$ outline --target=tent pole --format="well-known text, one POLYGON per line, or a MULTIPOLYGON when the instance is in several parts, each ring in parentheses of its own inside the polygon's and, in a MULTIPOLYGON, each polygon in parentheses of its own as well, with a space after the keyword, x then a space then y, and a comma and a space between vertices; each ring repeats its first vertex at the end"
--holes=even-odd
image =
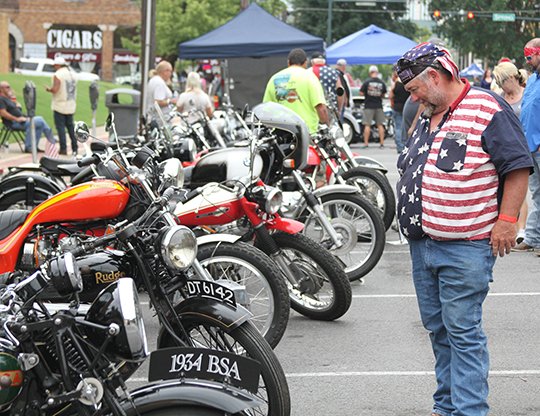
POLYGON ((225 81, 224 85, 225 89, 225 93, 227 97, 227 104, 231 104, 230 89, 230 82, 229 75, 228 60, 224 58, 223 63, 223 78, 225 81))

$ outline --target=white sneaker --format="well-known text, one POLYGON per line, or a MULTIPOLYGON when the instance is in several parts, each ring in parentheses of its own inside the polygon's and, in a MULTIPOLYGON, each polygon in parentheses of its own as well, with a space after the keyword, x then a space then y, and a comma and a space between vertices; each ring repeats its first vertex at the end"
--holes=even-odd
POLYGON ((518 232, 516 239, 516 243, 519 244, 524 240, 525 236, 525 231, 524 229, 520 229, 518 232))

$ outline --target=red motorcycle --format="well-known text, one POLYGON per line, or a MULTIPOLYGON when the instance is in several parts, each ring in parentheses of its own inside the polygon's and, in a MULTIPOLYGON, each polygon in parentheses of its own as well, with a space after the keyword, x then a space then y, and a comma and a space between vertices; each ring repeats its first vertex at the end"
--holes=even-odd
MULTIPOLYGON (((277 263, 286 279, 292 308, 298 312, 312 319, 327 320, 334 320, 346 313, 350 306, 352 297, 350 284, 344 271, 335 258, 322 246, 301 233, 305 225, 297 221, 281 217, 278 213, 281 205, 281 191, 276 188, 267 186, 260 180, 252 182, 248 180, 246 185, 238 180, 227 184, 209 183, 190 192, 186 197, 186 202, 177 205, 174 213, 182 224, 192 227, 201 227, 210 232, 217 228, 230 232, 241 233, 240 237, 231 235, 231 240, 255 241, 255 245, 268 255, 277 263)), ((218 253, 213 253, 202 264, 209 269, 212 262, 220 262, 218 253)))

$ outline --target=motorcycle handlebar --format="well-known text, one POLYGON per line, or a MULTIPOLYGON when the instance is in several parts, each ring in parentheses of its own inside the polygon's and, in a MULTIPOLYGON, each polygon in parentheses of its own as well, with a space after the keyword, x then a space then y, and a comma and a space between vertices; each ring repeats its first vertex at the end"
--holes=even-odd
POLYGON ((101 161, 99 155, 95 154, 92 155, 81 159, 82 160, 77 161, 77 165, 80 167, 90 166, 90 165, 98 163, 101 161))

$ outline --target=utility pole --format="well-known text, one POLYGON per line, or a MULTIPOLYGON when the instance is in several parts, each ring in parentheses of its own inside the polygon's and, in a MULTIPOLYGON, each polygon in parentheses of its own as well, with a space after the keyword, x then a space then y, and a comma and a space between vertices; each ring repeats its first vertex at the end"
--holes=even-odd
POLYGON ((141 83, 141 115, 144 115, 147 111, 146 106, 145 93, 147 88, 148 78, 148 74, 151 68, 155 67, 155 14, 156 0, 142 0, 142 38, 143 42, 142 47, 141 83))

